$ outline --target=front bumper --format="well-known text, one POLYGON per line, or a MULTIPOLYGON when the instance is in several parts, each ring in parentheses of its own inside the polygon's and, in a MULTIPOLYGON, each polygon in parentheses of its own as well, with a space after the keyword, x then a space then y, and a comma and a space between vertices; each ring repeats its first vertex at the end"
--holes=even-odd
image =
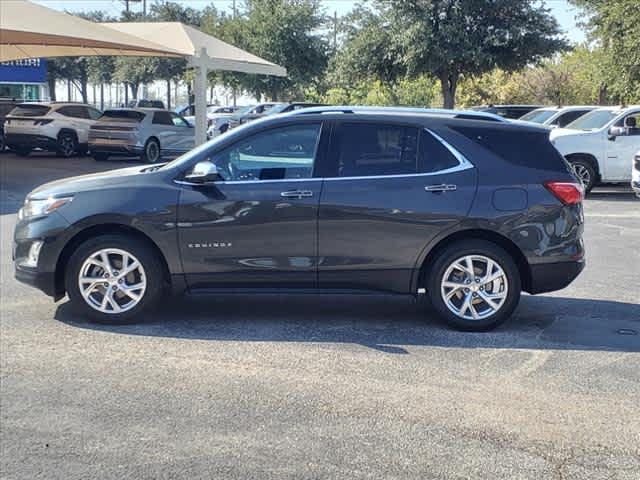
POLYGON ((43 135, 29 134, 5 133, 5 144, 10 148, 22 147, 39 148, 46 150, 55 150, 57 147, 57 139, 43 135))
POLYGON ((531 284, 528 290, 530 294, 536 294, 560 290, 569 285, 581 272, 585 266, 584 258, 580 260, 564 262, 530 265, 531 273, 531 284))
POLYGON ((46 294, 57 299, 62 297, 64 293, 64 287, 60 279, 56 277, 57 264, 64 246, 68 240, 69 230, 69 224, 57 211, 46 216, 23 219, 17 222, 14 233, 14 239, 12 256, 14 261, 15 271, 15 278, 19 281, 38 288, 46 294), (29 255, 32 245, 37 242, 42 242, 35 265, 29 262, 29 255))

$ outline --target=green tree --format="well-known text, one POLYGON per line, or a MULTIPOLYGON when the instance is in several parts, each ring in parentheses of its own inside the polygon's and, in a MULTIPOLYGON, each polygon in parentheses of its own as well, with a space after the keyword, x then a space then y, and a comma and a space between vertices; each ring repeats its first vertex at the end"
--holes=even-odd
POLYGON ((405 0, 375 1, 375 14, 380 18, 368 20, 369 27, 353 35, 350 42, 355 42, 356 48, 346 44, 345 48, 354 50, 356 59, 343 68, 350 68, 365 75, 374 67, 379 78, 394 78, 424 74, 432 75, 440 81, 444 107, 452 109, 459 80, 463 76, 479 75, 498 67, 508 71, 520 69, 531 63, 535 63, 567 47, 566 41, 560 38, 558 24, 546 8, 528 0, 426 0, 409 2, 405 0), (361 65, 369 65, 365 70, 361 65))
POLYGON ((622 101, 633 102, 640 102, 640 7, 637 0, 572 0, 573 3, 585 9, 587 16, 584 24, 589 30, 592 37, 598 41, 604 53, 602 60, 602 70, 606 77, 606 86, 611 93, 622 101))
POLYGON ((319 0, 245 0, 240 16, 235 20, 237 32, 238 42, 234 44, 258 56, 287 68, 288 77, 245 75, 241 77, 243 88, 259 98, 264 95, 274 100, 283 100, 301 96, 308 85, 317 82, 326 68, 329 45, 325 38, 317 33, 324 22, 319 0))

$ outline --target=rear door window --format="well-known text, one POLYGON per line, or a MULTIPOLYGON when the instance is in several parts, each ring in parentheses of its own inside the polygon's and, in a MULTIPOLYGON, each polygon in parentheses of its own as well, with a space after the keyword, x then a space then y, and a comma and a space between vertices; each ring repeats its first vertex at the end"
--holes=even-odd
POLYGON ((589 110, 577 110, 575 111, 571 111, 563 114, 558 117, 554 123, 558 125, 559 127, 563 127, 567 125, 580 117, 585 114, 589 112, 589 110))
POLYGON ((157 111, 159 112, 154 112, 153 117, 153 122, 151 123, 158 125, 167 125, 172 126, 174 125, 170 112, 166 111, 157 111))
POLYGON ((337 148, 337 176, 341 177, 380 176, 406 174, 414 174, 418 172, 417 160, 418 140, 419 129, 415 127, 389 124, 369 123, 343 123, 338 125, 334 133, 334 137, 337 148))

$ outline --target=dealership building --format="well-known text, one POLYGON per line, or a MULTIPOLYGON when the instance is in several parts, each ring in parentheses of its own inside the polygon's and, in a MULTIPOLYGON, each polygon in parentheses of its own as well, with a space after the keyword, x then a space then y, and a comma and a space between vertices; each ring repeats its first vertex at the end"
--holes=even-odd
POLYGON ((9 98, 25 101, 48 101, 50 98, 47 79, 46 59, 33 59, 15 60, 0 63, 0 97, 9 98))

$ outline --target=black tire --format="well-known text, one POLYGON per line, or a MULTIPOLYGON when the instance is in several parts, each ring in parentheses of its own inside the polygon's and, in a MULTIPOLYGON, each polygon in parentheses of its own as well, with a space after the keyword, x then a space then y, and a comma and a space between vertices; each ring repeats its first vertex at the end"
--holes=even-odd
POLYGON ((4 151, 6 146, 5 142, 5 138, 3 133, 0 133, 0 153, 4 151))
POLYGON ((141 161, 148 163, 155 163, 159 161, 161 157, 160 145, 157 139, 151 137, 145 144, 143 152, 141 156, 141 161))
MULTIPOLYGON (((443 249, 438 255, 429 270, 426 279, 427 293, 432 305, 443 320, 455 329, 466 331, 486 331, 496 327, 508 319, 518 305, 521 293, 521 281, 519 271, 515 262, 509 253, 499 246, 488 241, 476 239, 456 242, 443 249), (495 261, 505 274, 507 281, 507 295, 503 303, 498 310, 486 318, 473 320, 459 316, 449 309, 441 292, 441 285, 445 274, 450 265, 459 259, 468 255, 480 255, 495 261)), ((482 299, 472 300, 477 301, 482 305, 482 299)), ((464 291, 459 294, 465 295, 464 291)))
POLYGON ((570 162, 578 179, 582 182, 585 190, 585 193, 589 193, 595 185, 597 175, 595 170, 591 162, 587 160, 581 159, 572 159, 570 162))
POLYGON ((154 308, 158 303, 163 293, 166 281, 164 270, 161 261, 154 250, 145 242, 131 236, 116 234, 108 234, 95 237, 86 241, 79 246, 69 260, 65 275, 65 287, 71 303, 72 308, 80 314, 98 323, 117 324, 134 323, 141 314, 154 308), (80 291, 78 280, 82 266, 89 257, 96 252, 108 248, 124 250, 137 258, 144 270, 147 285, 142 297, 134 307, 121 313, 104 313, 94 308, 85 300, 80 291))
POLYGON ((104 161, 108 160, 109 156, 109 154, 105 152, 94 152, 96 153, 92 153, 92 157, 93 157, 95 161, 104 161))
POLYGON ((18 156, 23 157, 28 157, 32 150, 30 147, 21 146, 19 147, 12 147, 11 150, 13 150, 18 156))
POLYGON ((69 158, 75 155, 78 151, 78 142, 77 137, 74 133, 70 132, 63 132, 58 135, 57 142, 56 152, 57 156, 64 158, 69 158))

